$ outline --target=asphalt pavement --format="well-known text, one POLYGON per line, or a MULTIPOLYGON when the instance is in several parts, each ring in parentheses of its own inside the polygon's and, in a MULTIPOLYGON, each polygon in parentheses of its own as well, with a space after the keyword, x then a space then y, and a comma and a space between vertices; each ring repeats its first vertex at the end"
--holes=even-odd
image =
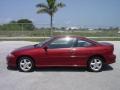
POLYGON ((19 41, 0 41, 0 90, 120 90, 120 42, 116 41, 110 43, 113 43, 115 47, 115 52, 114 52, 117 56, 116 63, 105 67, 103 71, 98 73, 90 72, 89 72, 84 68, 53 68, 37 69, 33 72, 27 73, 17 71, 16 69, 10 70, 7 69, 6 60, 6 55, 10 52, 16 48, 17 48, 28 45, 34 44, 37 42, 19 41))

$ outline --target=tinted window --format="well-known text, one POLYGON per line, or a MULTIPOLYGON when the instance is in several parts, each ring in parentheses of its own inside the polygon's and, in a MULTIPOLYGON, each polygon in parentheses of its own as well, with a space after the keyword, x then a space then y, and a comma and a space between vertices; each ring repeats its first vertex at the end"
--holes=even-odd
POLYGON ((48 38, 50 39, 46 39, 45 41, 39 43, 37 46, 41 47, 42 46, 45 44, 49 41, 53 39, 54 38, 48 38))
POLYGON ((76 39, 74 38, 67 37, 65 38, 60 38, 55 40, 48 45, 48 48, 69 48, 73 46, 76 39))
POLYGON ((92 43, 82 40, 78 40, 77 43, 77 47, 85 47, 92 46, 92 43))

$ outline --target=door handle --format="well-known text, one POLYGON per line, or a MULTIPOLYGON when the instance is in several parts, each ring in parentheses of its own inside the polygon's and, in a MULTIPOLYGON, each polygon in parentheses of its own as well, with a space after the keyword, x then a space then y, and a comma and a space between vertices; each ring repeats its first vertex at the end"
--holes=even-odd
POLYGON ((74 53, 76 49, 72 49, 71 48, 70 53, 74 53))

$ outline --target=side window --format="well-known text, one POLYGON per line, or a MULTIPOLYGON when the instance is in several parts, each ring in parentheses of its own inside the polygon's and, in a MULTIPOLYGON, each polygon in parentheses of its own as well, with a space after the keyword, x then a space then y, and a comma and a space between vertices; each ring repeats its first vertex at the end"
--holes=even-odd
POLYGON ((74 43, 76 39, 74 38, 67 37, 63 38, 59 38, 55 40, 48 45, 48 48, 52 49, 57 48, 68 48, 73 47, 74 43))
POLYGON ((88 47, 94 45, 92 43, 82 40, 79 39, 77 42, 77 47, 88 47))

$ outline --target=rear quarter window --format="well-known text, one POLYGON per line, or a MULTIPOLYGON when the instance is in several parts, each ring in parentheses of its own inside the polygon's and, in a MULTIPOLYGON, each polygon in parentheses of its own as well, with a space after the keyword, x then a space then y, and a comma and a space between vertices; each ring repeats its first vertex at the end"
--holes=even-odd
POLYGON ((77 47, 88 47, 94 45, 92 43, 84 40, 78 40, 77 43, 77 47))

